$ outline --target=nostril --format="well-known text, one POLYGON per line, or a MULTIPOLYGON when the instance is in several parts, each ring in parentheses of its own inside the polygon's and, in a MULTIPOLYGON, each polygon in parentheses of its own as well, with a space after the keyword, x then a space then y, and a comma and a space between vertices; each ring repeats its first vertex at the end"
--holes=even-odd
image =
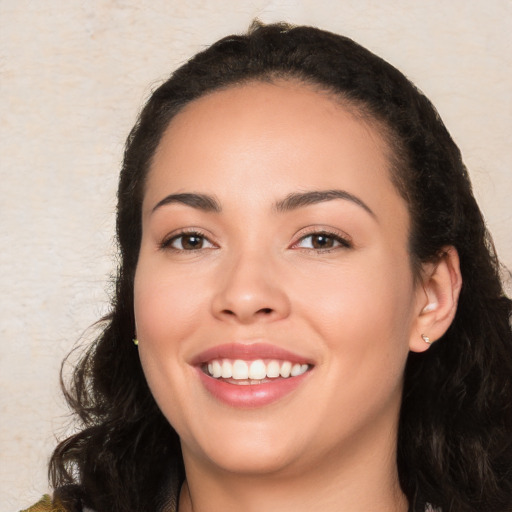
POLYGON ((263 308, 258 311, 258 312, 262 313, 266 315, 270 314, 271 312, 272 314, 272 309, 270 308, 263 308))

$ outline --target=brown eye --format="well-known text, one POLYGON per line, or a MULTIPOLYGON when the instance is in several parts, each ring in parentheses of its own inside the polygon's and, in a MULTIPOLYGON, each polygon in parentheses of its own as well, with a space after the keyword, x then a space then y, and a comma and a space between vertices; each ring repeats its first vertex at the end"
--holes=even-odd
POLYGON ((183 249, 188 250, 193 250, 202 248, 204 239, 202 237, 195 235, 185 235, 181 237, 181 245, 183 249))
POLYGON ((320 249, 331 248, 335 246, 335 241, 333 237, 323 234, 317 234, 311 236, 311 243, 312 247, 316 249, 320 249))
POLYGON ((300 239, 296 246, 300 248, 319 250, 328 250, 343 247, 347 248, 351 247, 351 243, 337 235, 319 232, 308 235, 300 239))
POLYGON ((179 251, 191 251, 198 250, 206 248, 212 248, 213 244, 210 242, 203 236, 197 233, 186 233, 180 235, 173 238, 168 242, 165 245, 179 251))

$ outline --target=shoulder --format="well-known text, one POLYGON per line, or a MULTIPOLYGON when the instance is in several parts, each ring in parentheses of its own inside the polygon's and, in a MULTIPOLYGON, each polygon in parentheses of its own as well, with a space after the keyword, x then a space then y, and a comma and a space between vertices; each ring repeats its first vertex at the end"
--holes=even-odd
POLYGON ((37 503, 26 509, 19 511, 22 512, 66 512, 64 508, 57 502, 52 499, 50 495, 46 494, 37 503))
POLYGON ((26 509, 21 510, 20 512, 95 512, 87 507, 82 507, 79 501, 75 502, 70 508, 65 507, 58 498, 52 498, 49 494, 45 494, 39 501, 30 507, 26 509))

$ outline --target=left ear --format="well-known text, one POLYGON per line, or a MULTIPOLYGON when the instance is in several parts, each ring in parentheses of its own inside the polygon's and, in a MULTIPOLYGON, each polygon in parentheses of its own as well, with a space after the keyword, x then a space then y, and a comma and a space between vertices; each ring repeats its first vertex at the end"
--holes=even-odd
POLYGON ((418 292, 416 317, 411 334, 409 345, 410 350, 416 352, 426 351, 432 343, 439 339, 447 330, 455 317, 462 281, 457 250, 452 246, 443 248, 440 258, 434 263, 423 264, 421 281, 418 285, 418 292))

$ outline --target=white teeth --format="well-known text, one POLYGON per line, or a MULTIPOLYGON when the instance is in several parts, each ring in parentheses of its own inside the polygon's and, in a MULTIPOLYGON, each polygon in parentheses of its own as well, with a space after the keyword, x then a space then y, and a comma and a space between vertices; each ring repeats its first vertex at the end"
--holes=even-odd
POLYGON ((249 378, 249 368, 246 362, 242 360, 235 360, 233 367, 232 375, 233 379, 238 380, 244 380, 249 378))
POLYGON ((241 381, 251 381, 246 384, 258 383, 253 381, 261 381, 267 378, 271 379, 280 377, 284 378, 295 377, 301 375, 309 369, 309 364, 293 364, 289 361, 270 360, 267 364, 261 359, 251 361, 222 359, 224 360, 215 359, 209 362, 206 366, 207 373, 214 378, 218 378, 231 379, 241 381))
POLYGON ((308 365, 304 364, 306 365, 294 364, 291 370, 291 376, 294 377, 302 374, 307 370, 308 366, 308 365))
POLYGON ((218 378, 222 376, 222 368, 220 362, 216 360, 214 360, 212 364, 213 368, 212 369, 212 376, 216 378, 218 378))
POLYGON ((285 361, 282 365, 280 371, 280 373, 281 377, 286 378, 288 378, 290 375, 292 366, 291 362, 285 361))
POLYGON ((273 360, 268 363, 267 367, 266 374, 268 378, 276 378, 280 376, 280 365, 278 361, 273 360))
POLYGON ((301 369, 301 365, 299 364, 294 364, 292 367, 291 372, 291 376, 294 377, 300 374, 301 369))
POLYGON ((221 373, 222 378, 231 378, 233 373, 233 366, 229 363, 231 362, 224 360, 221 366, 222 370, 222 375, 221 373))
POLYGON ((249 378, 255 380, 261 380, 265 378, 266 376, 266 366, 263 360, 256 360, 252 362, 251 363, 249 369, 249 378))

